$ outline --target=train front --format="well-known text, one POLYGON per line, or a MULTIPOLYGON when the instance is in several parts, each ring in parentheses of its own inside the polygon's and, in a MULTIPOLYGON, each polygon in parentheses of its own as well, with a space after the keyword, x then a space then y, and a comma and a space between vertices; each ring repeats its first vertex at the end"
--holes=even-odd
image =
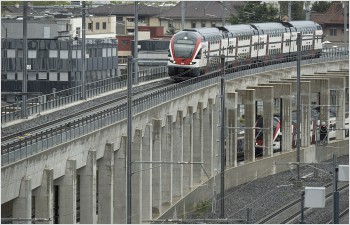
POLYGON ((183 80, 198 76, 202 73, 200 62, 201 58, 201 36, 198 32, 192 31, 182 31, 175 34, 172 38, 170 42, 169 50, 168 71, 170 77, 175 80, 183 80))

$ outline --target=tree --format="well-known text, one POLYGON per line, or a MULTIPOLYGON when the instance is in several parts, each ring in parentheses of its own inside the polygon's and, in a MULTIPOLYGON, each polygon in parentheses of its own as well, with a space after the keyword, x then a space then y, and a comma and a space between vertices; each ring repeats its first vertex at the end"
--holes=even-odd
MULTIPOLYGON (((302 1, 291 1, 291 20, 305 20, 306 16, 303 8, 304 4, 304 2, 302 1)), ((288 1, 280 1, 278 2, 280 5, 280 16, 288 16, 288 1)))
POLYGON ((278 21, 278 9, 273 5, 269 3, 262 3, 259 1, 248 1, 244 6, 238 10, 238 15, 236 16, 232 15, 229 19, 230 24, 243 24, 247 23, 266 22, 274 22, 278 21))
POLYGON ((316 12, 319 13, 325 13, 329 8, 332 4, 334 2, 319 1, 317 1, 313 3, 312 8, 311 10, 316 12))

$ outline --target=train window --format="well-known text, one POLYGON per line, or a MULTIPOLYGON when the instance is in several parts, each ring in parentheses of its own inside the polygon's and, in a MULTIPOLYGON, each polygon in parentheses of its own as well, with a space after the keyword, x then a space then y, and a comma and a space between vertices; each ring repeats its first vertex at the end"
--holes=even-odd
POLYGON ((175 42, 178 44, 194 44, 193 40, 184 39, 182 40, 180 39, 175 42))
POLYGON ((202 55, 202 51, 200 49, 195 58, 197 59, 201 59, 202 55))
POLYGON ((260 49, 264 49, 264 47, 265 43, 263 42, 261 42, 260 49))
POLYGON ((169 48, 168 51, 168 57, 171 57, 171 53, 169 48))

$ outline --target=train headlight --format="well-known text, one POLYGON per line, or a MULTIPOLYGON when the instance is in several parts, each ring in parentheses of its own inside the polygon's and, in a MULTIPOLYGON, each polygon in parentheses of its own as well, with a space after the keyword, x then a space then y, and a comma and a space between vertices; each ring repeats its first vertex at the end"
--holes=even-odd
POLYGON ((192 65, 196 64, 196 62, 190 62, 190 65, 192 65))
POLYGON ((175 64, 174 60, 171 60, 169 59, 170 62, 175 64))

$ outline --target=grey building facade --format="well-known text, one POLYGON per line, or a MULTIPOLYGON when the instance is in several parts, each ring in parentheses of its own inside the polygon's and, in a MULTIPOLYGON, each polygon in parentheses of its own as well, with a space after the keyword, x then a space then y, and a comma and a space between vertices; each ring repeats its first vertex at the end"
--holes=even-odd
MULTIPOLYGON (((54 39, 28 39, 28 59, 27 64, 28 86, 28 92, 41 92, 44 94, 51 93, 54 87, 57 91, 81 85, 82 63, 82 39, 75 40, 70 38, 56 38, 54 39)), ((86 82, 89 83, 99 80, 118 76, 118 52, 116 39, 86 39, 86 82)), ((2 38, 1 49, 1 84, 2 92, 21 92, 22 88, 23 74, 23 39, 6 39, 2 38)))

